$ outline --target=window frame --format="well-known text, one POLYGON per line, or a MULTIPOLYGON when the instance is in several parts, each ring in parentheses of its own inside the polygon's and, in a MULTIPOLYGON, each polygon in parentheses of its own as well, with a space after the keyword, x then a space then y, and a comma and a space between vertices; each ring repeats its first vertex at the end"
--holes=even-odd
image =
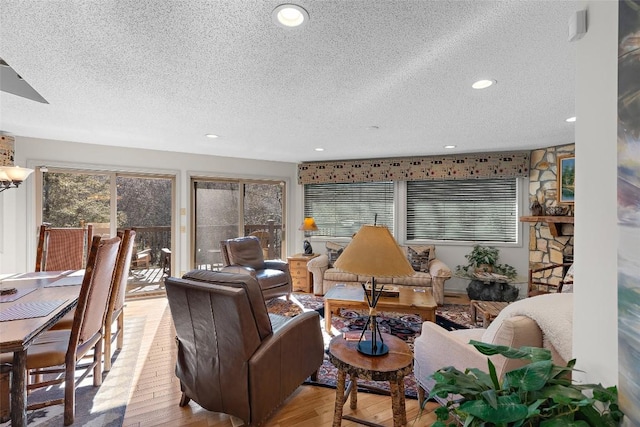
MULTIPOLYGON (((398 243, 405 245, 414 244, 436 244, 440 246, 457 246, 466 247, 478 244, 490 244, 491 246, 507 248, 511 247, 515 248, 523 246, 523 227, 519 219, 522 214, 528 207, 528 194, 524 190, 528 188, 528 179, 521 177, 503 178, 516 181, 516 209, 514 221, 516 221, 516 229, 515 242, 497 242, 450 240, 416 239, 407 240, 407 181, 394 181, 393 185, 394 193, 393 197, 394 203, 394 215, 393 228, 392 232, 398 243)), ((313 241, 323 241, 346 242, 350 241, 350 238, 344 237, 318 236, 313 235, 309 238, 313 241)), ((302 205, 304 212, 305 198, 306 196, 304 184, 302 205)))
MULTIPOLYGON (((403 224, 402 228, 404 235, 404 241, 408 243, 419 243, 423 242, 436 243, 439 245, 445 244, 454 245, 470 245, 481 244, 499 247, 522 246, 521 230, 519 218, 521 210, 521 178, 491 178, 494 180, 500 180, 515 181, 515 191, 514 232, 514 241, 477 240, 449 240, 427 239, 409 239, 407 235, 408 225, 408 203, 408 182, 402 181, 402 192, 404 196, 402 205, 403 211, 403 224)), ((447 181, 452 183, 460 181, 477 181, 481 183, 482 179, 476 180, 453 180, 447 181)))

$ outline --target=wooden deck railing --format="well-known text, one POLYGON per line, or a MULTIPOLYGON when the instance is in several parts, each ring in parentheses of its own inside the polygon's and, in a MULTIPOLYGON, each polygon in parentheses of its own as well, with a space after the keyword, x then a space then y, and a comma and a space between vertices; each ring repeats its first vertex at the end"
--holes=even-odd
MULTIPOLYGON (((219 254, 219 241, 227 239, 237 237, 237 226, 224 225, 220 226, 199 226, 197 231, 196 254, 196 265, 212 265, 222 263, 219 254)), ((159 266, 161 261, 161 248, 171 248, 171 226, 130 227, 136 231, 135 250, 140 251, 147 249, 151 249, 151 266, 159 266)), ((264 231, 262 243, 266 250, 266 256, 269 260, 282 257, 282 225, 269 220, 266 224, 250 224, 244 226, 244 235, 259 234, 264 231)))

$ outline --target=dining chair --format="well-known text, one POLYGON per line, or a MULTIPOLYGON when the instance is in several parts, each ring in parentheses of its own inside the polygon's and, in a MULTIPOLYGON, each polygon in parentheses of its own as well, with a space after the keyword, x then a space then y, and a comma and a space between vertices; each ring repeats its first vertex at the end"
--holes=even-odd
POLYGON ((117 349, 122 349, 123 345, 124 325, 124 303, 135 239, 136 233, 134 230, 127 229, 117 234, 122 240, 118 254, 116 268, 113 276, 110 295, 105 320, 104 343, 104 370, 108 372, 111 368, 111 347, 114 339, 117 339, 116 346, 117 349), (112 329, 115 321, 116 328, 114 333, 112 329))
MULTIPOLYGON (((102 360, 103 329, 112 281, 121 240, 119 237, 103 240, 99 236, 95 236, 92 241, 88 260, 75 311, 73 325, 70 330, 49 330, 39 336, 27 350, 27 368, 28 372, 47 376, 52 373, 55 378, 28 385, 28 390, 46 387, 65 382, 64 398, 28 405, 26 409, 31 410, 58 404, 64 404, 64 425, 72 424, 75 417, 75 387, 93 370, 93 386, 100 386, 102 381, 102 360), (93 349, 93 357, 91 363, 79 367, 78 362, 93 349), (84 372, 75 380, 75 368, 83 368, 84 372)), ((10 362, 13 355, 7 353, 0 355, 0 363, 10 362)))
POLYGON ((85 266, 85 255, 88 255, 93 235, 93 226, 89 225, 79 228, 66 228, 52 227, 46 223, 40 226, 36 258, 35 271, 52 271, 75 270, 83 269, 85 266))
MULTIPOLYGON (((111 346, 114 339, 117 339, 116 346, 117 349, 122 349, 123 343, 124 315, 124 302, 136 232, 129 229, 117 232, 117 236, 121 238, 121 243, 118 253, 116 266, 112 281, 110 284, 111 288, 105 321, 104 340, 104 370, 108 372, 111 368, 111 346), (112 330, 114 321, 116 324, 115 334, 112 330)), ((50 330, 68 330, 72 328, 75 312, 76 311, 72 310, 54 325, 50 330)))

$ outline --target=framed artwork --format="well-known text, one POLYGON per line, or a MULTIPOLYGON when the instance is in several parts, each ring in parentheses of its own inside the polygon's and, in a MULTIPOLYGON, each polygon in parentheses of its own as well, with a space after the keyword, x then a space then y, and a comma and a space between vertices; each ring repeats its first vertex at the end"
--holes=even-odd
POLYGON ((575 156, 564 156, 557 159, 557 198, 559 204, 574 204, 575 179, 575 156))

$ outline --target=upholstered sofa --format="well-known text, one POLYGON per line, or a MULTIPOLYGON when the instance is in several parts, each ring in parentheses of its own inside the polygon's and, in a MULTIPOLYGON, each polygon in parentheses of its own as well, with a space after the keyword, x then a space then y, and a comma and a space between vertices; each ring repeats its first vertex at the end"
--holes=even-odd
MULTIPOLYGON (((555 364, 564 366, 572 357, 572 341, 573 293, 543 295, 519 300, 508 305, 496 318, 487 329, 465 329, 449 331, 431 322, 423 322, 421 335, 414 340, 414 374, 419 386, 419 396, 421 402, 435 382, 430 376, 440 368, 451 366, 463 371, 467 368, 476 368, 488 372, 487 358, 468 343, 472 340, 518 348, 524 346, 546 348, 550 350, 555 364)), ((490 357, 496 368, 496 373, 500 379, 507 372, 528 363, 520 359, 508 359, 500 355, 495 355, 490 357)))
MULTIPOLYGON (((444 284, 451 276, 451 270, 445 263, 436 258, 435 248, 432 244, 427 246, 400 246, 407 255, 409 261, 414 268, 415 272, 412 276, 391 278, 392 277, 376 277, 376 283, 383 284, 431 288, 436 303, 440 305, 444 304, 444 284)), ((332 266, 344 247, 333 243, 327 242, 327 253, 311 259, 307 262, 307 269, 313 274, 313 290, 315 295, 323 295, 337 283, 354 284, 364 283, 370 281, 371 277, 361 276, 343 271, 332 266)))

